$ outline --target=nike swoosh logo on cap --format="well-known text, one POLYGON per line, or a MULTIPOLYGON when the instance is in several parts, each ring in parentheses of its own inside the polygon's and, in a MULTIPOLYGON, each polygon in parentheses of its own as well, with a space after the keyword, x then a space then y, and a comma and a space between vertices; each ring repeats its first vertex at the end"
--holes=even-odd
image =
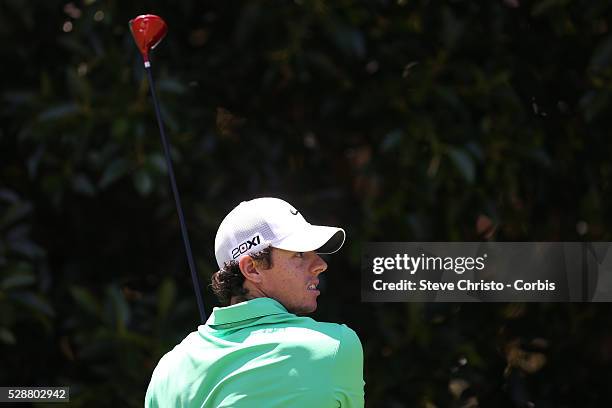
POLYGON ((290 209, 291 214, 296 215, 299 213, 298 211, 294 209, 290 209))

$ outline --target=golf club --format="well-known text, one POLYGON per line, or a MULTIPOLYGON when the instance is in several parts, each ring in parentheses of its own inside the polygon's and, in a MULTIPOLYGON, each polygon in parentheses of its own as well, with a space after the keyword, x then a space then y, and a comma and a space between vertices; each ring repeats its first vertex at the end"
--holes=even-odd
POLYGON ((141 15, 129 21, 130 30, 143 58, 144 63, 144 67, 148 75, 148 80, 151 92, 155 112, 157 119, 172 189, 180 223, 181 230, 193 283, 202 325, 206 320, 205 311, 198 277, 192 252, 179 194, 173 170, 170 152, 170 146, 165 134, 164 127, 156 95, 149 56, 149 52, 158 45, 167 33, 167 26, 163 19, 158 16, 148 14, 146 15, 141 15))

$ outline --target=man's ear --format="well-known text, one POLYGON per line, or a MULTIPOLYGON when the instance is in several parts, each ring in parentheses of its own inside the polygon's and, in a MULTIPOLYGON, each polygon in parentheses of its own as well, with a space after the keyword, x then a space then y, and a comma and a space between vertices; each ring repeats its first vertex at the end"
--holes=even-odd
POLYGON ((239 267, 241 272, 245 278, 247 280, 254 283, 260 283, 262 280, 262 275, 260 271, 256 266, 255 261, 251 257, 247 255, 239 260, 239 267))

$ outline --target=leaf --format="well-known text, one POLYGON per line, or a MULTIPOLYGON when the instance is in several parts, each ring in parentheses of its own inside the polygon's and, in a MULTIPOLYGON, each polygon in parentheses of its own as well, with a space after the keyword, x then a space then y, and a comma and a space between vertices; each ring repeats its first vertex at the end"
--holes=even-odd
POLYGON ((608 92, 591 91, 587 93, 580 99, 579 104, 584 114, 585 119, 587 122, 591 122, 599 115, 607 109, 609 104, 609 99, 608 92))
POLYGON ((609 66, 612 59, 612 35, 608 35, 596 49, 593 53, 589 64, 592 69, 603 69, 609 66))
POLYGON ((113 136, 120 139, 121 138, 129 134, 130 130, 130 123, 127 119, 123 118, 117 118, 115 121, 114 119, 111 130, 113 136))
POLYGON ((9 294, 9 297, 17 302, 29 307, 34 310, 50 317, 56 316, 53 309, 46 300, 38 295, 31 292, 18 292, 9 294))
POLYGON ((145 196, 151 193, 153 186, 153 181, 149 173, 143 169, 139 169, 134 175, 133 179, 135 188, 141 195, 145 196))
POLYGON ((153 153, 147 157, 147 164, 149 165, 158 171, 163 174, 167 174, 167 166, 165 158, 162 154, 158 153, 153 153))
POLYGON ((85 289, 81 287, 77 286, 72 286, 70 289, 70 293, 77 304, 87 312, 95 316, 100 316, 101 307, 99 303, 91 293, 85 289))
POLYGON ((16 339, 14 335, 9 329, 2 327, 0 327, 0 342, 1 342, 8 345, 12 345, 16 344, 16 339))
POLYGON ((184 94, 188 88, 184 84, 175 79, 170 78, 166 78, 161 80, 157 82, 157 86, 159 91, 164 92, 178 94, 184 94))
POLYGON ((5 290, 27 286, 28 286, 36 282, 36 279, 34 275, 30 273, 26 273, 24 274, 16 274, 11 276, 5 277, 0 284, 0 288, 5 290))
POLYGON ((158 312, 160 320, 164 320, 167 316, 174 301, 176 294, 176 286, 174 280, 166 278, 159 287, 158 292, 158 312))
POLYGON ((544 167, 549 169, 553 167, 553 162, 548 153, 541 148, 535 148, 528 153, 529 157, 531 157, 533 161, 544 167))
POLYGON ((251 38, 252 38, 258 22, 261 17, 261 10, 262 6, 256 3, 246 3, 239 16, 236 23, 236 28, 234 36, 234 39, 237 46, 242 47, 251 38))
POLYGON ((91 96, 91 89, 86 79, 78 75, 77 71, 74 67, 70 67, 66 69, 67 83, 72 95, 78 95, 80 100, 89 100, 91 96))
POLYGON ((125 298, 120 290, 115 287, 109 287, 106 292, 107 296, 107 306, 110 306, 111 310, 109 310, 111 319, 115 324, 118 332, 124 332, 130 317, 130 308, 125 298))
POLYGON ((104 189, 126 174, 128 169, 128 162, 124 159, 116 159, 106 168, 98 184, 98 188, 104 189))
POLYGON ((45 256, 46 253, 44 249, 35 243, 27 239, 21 239, 21 240, 10 242, 8 246, 14 251, 21 254, 33 259, 45 256))
POLYGON ((122 340, 132 345, 140 348, 145 349, 151 348, 153 343, 155 343, 154 338, 132 332, 126 331, 127 332, 120 333, 117 337, 122 340))
POLYGON ((81 43, 79 40, 72 36, 68 37, 69 36, 65 36, 57 38, 57 43, 67 51, 73 55, 78 55, 81 57, 88 58, 92 55, 91 48, 81 43))
POLYGON ((399 129, 395 129, 384 136, 384 138, 381 144, 381 151, 385 152, 393 149, 397 147, 401 141, 403 137, 403 132, 399 129))
POLYGON ((0 219, 0 227, 4 227, 12 224, 20 220, 31 212, 33 207, 29 202, 17 202, 10 206, 3 215, 0 219))
POLYGON ((447 151, 451 159, 466 181, 473 183, 475 179, 475 166, 473 161, 471 158, 464 150, 452 147, 447 151))
POLYGON ((310 66, 311 65, 314 70, 319 71, 323 75, 331 77, 340 78, 342 77, 342 73, 338 67, 332 59, 327 55, 323 53, 315 52, 310 52, 304 55, 307 59, 310 66))
POLYGON ((563 6, 566 2, 566 0, 541 0, 533 5, 531 12, 532 17, 537 17, 542 15, 548 12, 551 8, 563 6))
POLYGON ((482 149, 478 143, 474 141, 469 141, 465 146, 466 150, 474 157, 480 162, 484 162, 484 154, 482 150, 482 149))
POLYGON ((36 149, 34 153, 27 160, 27 165, 28 173, 31 179, 35 179, 38 173, 38 168, 41 160, 45 151, 45 146, 41 144, 36 149))
POLYGON ((65 104, 58 105, 44 111, 38 116, 38 120, 42 121, 53 120, 61 119, 72 115, 78 112, 79 108, 77 104, 73 103, 67 103, 65 104))
POLYGON ((165 124, 167 128, 168 129, 174 132, 178 132, 179 126, 178 122, 175 117, 172 113, 172 111, 167 109, 164 105, 160 106, 161 115, 165 124))
POLYGON ((0 191, 0 199, 10 203, 15 203, 19 201, 19 197, 17 193, 11 190, 5 188, 1 188, 0 191))
POLYGON ((36 94, 32 92, 28 91, 8 91, 3 93, 3 100, 14 105, 18 105, 27 104, 31 103, 35 98, 36 94))
POLYGON ((88 177, 84 174, 77 174, 72 181, 72 186, 75 191, 83 194, 89 196, 94 196, 96 192, 96 189, 93 184, 88 177))
POLYGON ((221 135, 225 136, 229 136, 234 134, 236 130, 240 127, 245 124, 245 119, 241 117, 236 116, 231 112, 221 107, 217 107, 216 114, 216 123, 217 129, 221 135))
POLYGON ((340 24, 335 25, 334 39, 337 45, 345 54, 355 56, 362 59, 366 53, 365 40, 362 32, 355 28, 340 24))

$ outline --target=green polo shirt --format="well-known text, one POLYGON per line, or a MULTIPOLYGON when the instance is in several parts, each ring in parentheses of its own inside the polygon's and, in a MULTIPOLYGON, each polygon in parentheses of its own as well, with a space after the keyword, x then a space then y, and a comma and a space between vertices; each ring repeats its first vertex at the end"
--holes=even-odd
POLYGON ((206 325, 202 325, 160 360, 153 373, 145 398, 145 407, 204 407, 265 408, 288 407, 297 408, 364 407, 363 351, 357 334, 345 325, 318 322, 308 317, 300 317, 290 313, 278 302, 270 298, 258 298, 227 307, 215 308, 206 325))

